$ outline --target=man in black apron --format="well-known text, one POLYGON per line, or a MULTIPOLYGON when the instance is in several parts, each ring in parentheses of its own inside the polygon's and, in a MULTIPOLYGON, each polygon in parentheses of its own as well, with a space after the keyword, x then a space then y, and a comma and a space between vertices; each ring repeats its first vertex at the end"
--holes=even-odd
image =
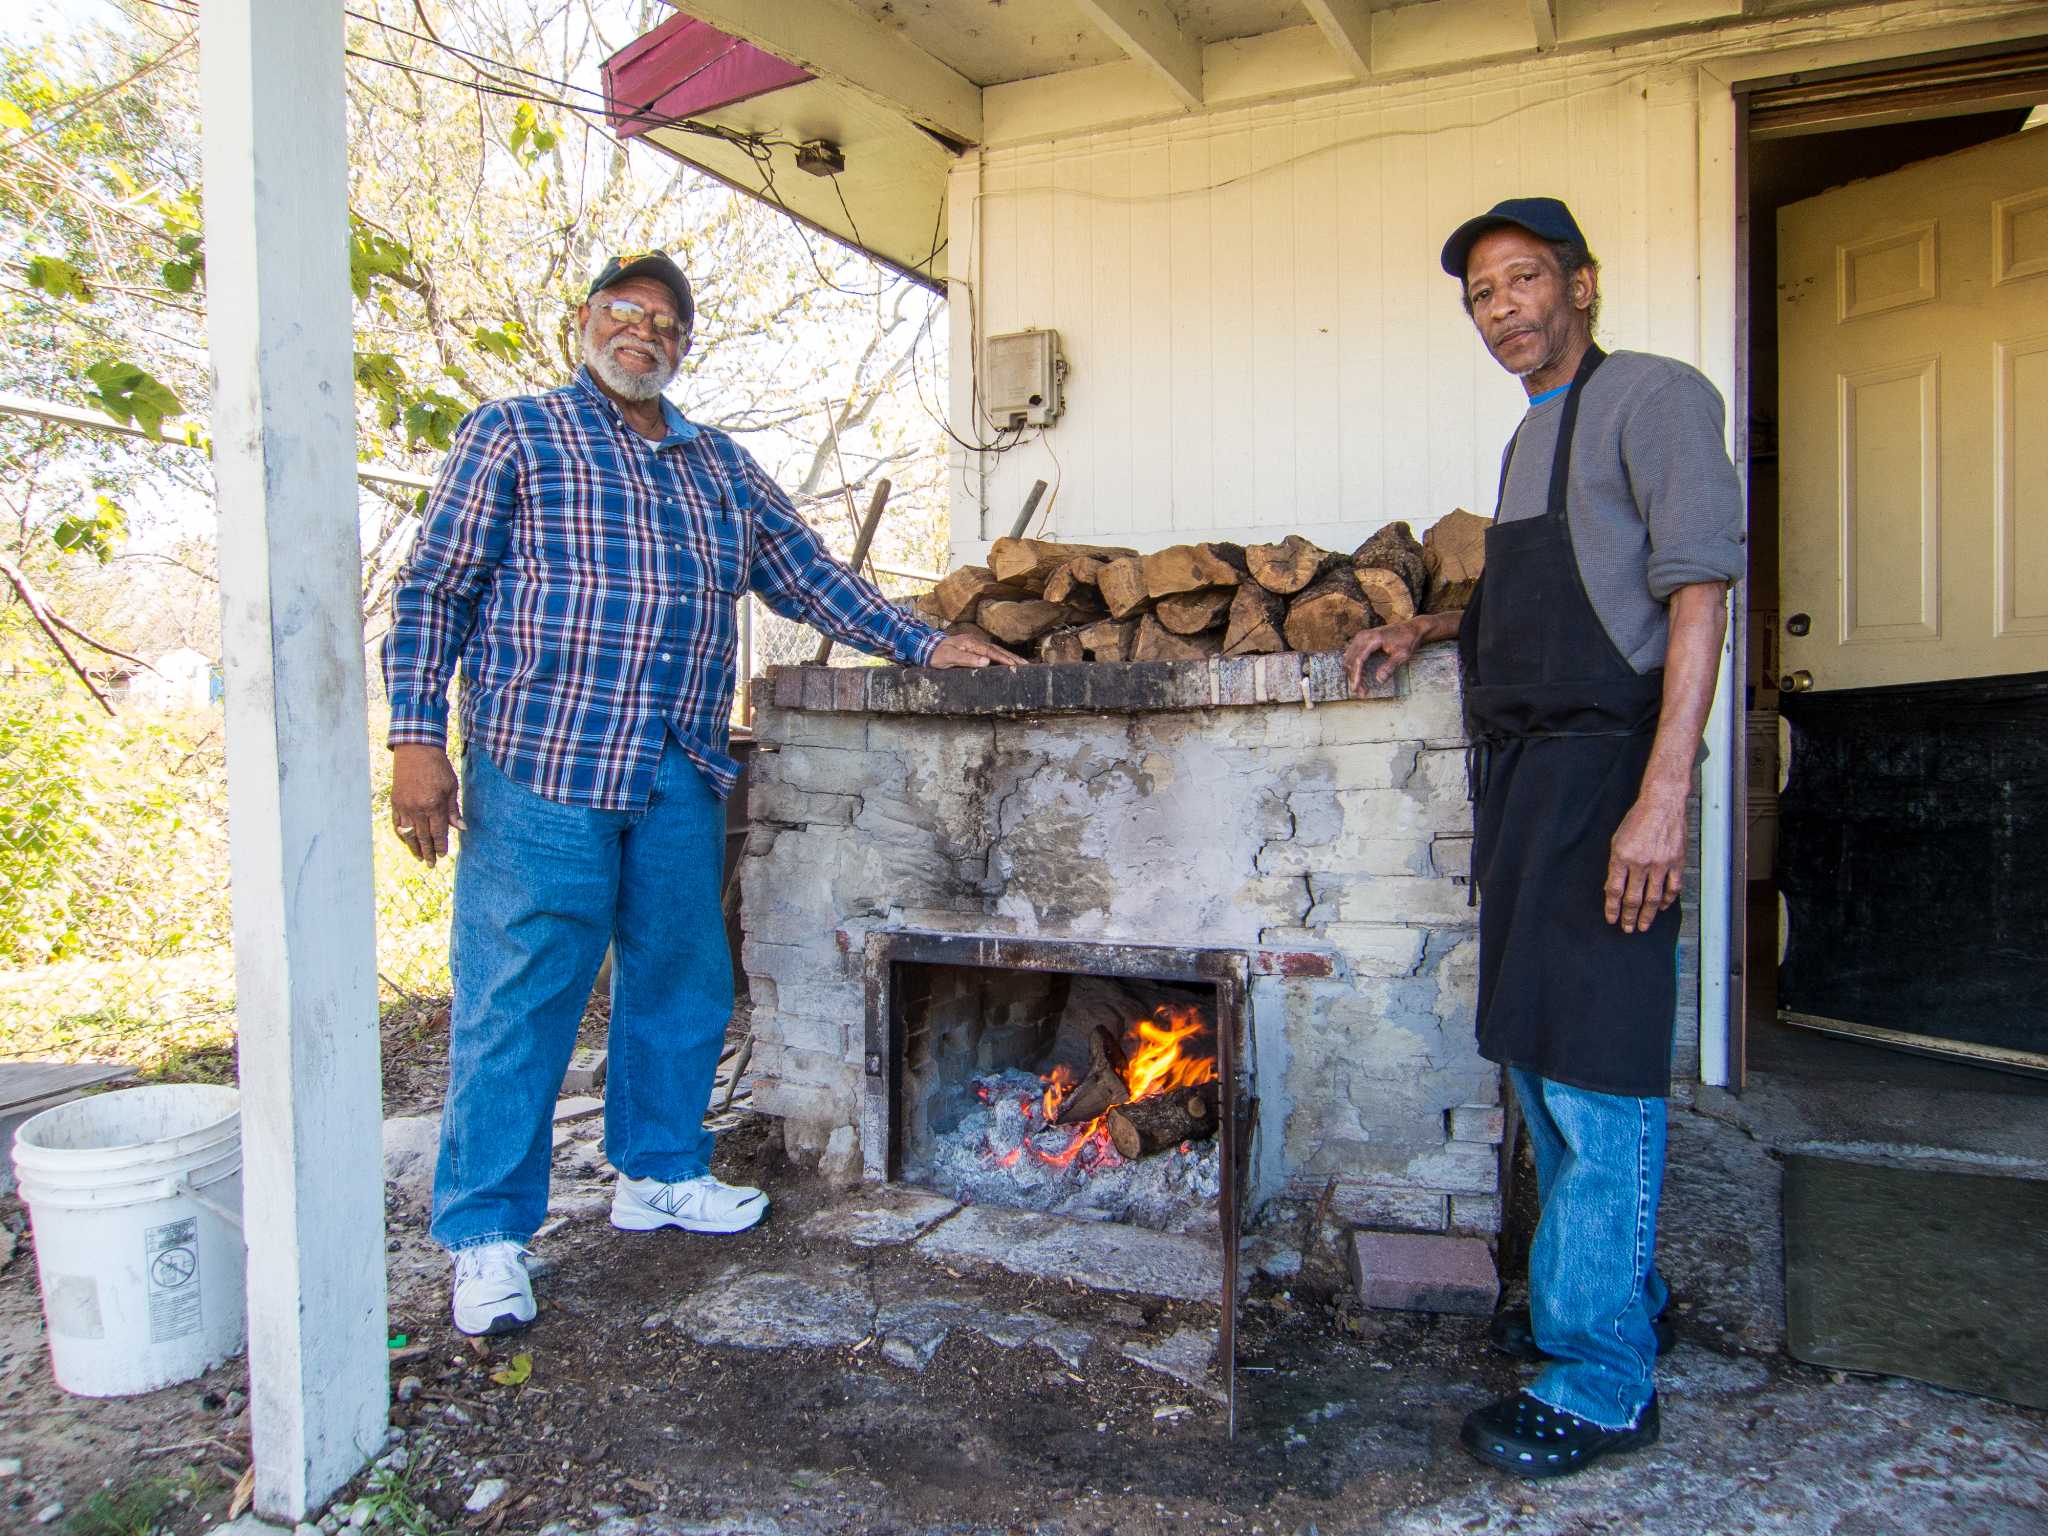
POLYGON ((1362 692, 1369 667, 1383 679, 1427 641, 1457 639, 1463 666, 1475 805, 1474 878, 1481 906, 1477 1033, 1482 1054, 1507 1068, 1532 1139, 1541 1214, 1530 1258, 1531 1311, 1496 1318, 1495 1344, 1544 1365, 1529 1389, 1468 1415, 1461 1440, 1479 1460, 1528 1477, 1562 1476, 1659 1436, 1653 1361, 1670 1342, 1666 1289, 1652 1258, 1663 1165, 1689 789, 1720 662, 1727 586, 1743 569, 1741 492, 1724 447, 1721 398, 1693 368, 1645 353, 1604 354, 1593 340, 1599 275, 1578 225, 1562 202, 1534 197, 1507 201, 1456 230, 1441 257, 1491 355, 1524 383, 1530 410, 1506 450, 1483 579, 1468 608, 1368 631, 1350 644, 1346 668, 1362 692))

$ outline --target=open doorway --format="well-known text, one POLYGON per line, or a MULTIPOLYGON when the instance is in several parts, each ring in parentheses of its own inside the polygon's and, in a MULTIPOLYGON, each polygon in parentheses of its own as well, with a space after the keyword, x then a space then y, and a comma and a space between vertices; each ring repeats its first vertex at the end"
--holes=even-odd
POLYGON ((1823 1139, 1890 1139, 1917 1115, 1951 1117, 1956 1093, 2047 1100, 2048 1014, 2020 978, 2048 973, 2048 894, 1980 920, 1980 890, 2048 836, 2048 558, 2048 459, 2014 443, 2015 387, 2048 402, 2048 50, 1895 63, 1877 71, 1757 83, 1740 96, 1748 303, 1746 375, 1751 548, 1743 686, 1747 717, 1743 1074, 1799 1096, 1823 1139), (1996 289, 2002 328, 1964 337, 1952 321, 1996 289), (2031 784, 2020 805, 1990 806, 1987 779, 2031 784), (1940 201, 1968 185, 1975 209, 1940 201), (2039 773, 2012 770, 2031 751, 2039 773))

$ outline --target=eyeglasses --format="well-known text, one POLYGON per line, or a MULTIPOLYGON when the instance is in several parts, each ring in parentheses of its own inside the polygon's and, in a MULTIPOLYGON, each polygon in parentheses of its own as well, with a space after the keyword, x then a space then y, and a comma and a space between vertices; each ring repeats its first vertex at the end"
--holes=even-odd
POLYGON ((664 339, 674 339, 682 330, 681 324, 675 315, 626 298, 599 300, 597 307, 609 316, 614 323, 622 327, 636 327, 644 322, 651 326, 656 335, 664 339))

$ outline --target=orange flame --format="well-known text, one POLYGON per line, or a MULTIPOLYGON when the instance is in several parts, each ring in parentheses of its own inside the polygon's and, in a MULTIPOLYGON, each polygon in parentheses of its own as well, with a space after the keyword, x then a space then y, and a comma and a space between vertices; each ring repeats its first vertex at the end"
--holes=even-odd
MULTIPOLYGON (((1216 1080, 1219 1075, 1215 1057, 1194 1055, 1183 1047, 1208 1029, 1199 1009, 1161 1004, 1152 1018, 1135 1021, 1125 1039, 1127 1061, 1124 1076, 1132 1101, 1216 1080)), ((1116 1156, 1104 1113, 1078 1128, 1069 1143, 1057 1152, 1047 1153, 1029 1139, 999 1161, 1005 1167, 1014 1166, 1020 1153, 1028 1149, 1036 1161, 1055 1168, 1068 1168, 1092 1148, 1086 1166, 1116 1156)), ((1057 1064, 1044 1080, 1043 1110, 1049 1126, 1075 1085, 1074 1073, 1066 1064, 1057 1064)))

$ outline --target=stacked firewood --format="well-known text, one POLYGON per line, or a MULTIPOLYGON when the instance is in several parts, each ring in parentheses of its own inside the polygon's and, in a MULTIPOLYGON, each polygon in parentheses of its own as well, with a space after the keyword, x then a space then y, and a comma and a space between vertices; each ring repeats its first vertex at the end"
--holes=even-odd
POLYGON ((1460 509, 1440 520, 1418 541, 1406 521, 1387 524, 1349 554, 1324 550, 1298 535, 1250 546, 1225 542, 1179 545, 1142 555, 1132 549, 1006 537, 992 545, 987 564, 958 568, 916 602, 917 613, 951 633, 984 637, 1044 662, 1189 660, 1288 651, 1340 650, 1360 630, 1426 613, 1465 607, 1483 567, 1483 534, 1490 521, 1460 509))

